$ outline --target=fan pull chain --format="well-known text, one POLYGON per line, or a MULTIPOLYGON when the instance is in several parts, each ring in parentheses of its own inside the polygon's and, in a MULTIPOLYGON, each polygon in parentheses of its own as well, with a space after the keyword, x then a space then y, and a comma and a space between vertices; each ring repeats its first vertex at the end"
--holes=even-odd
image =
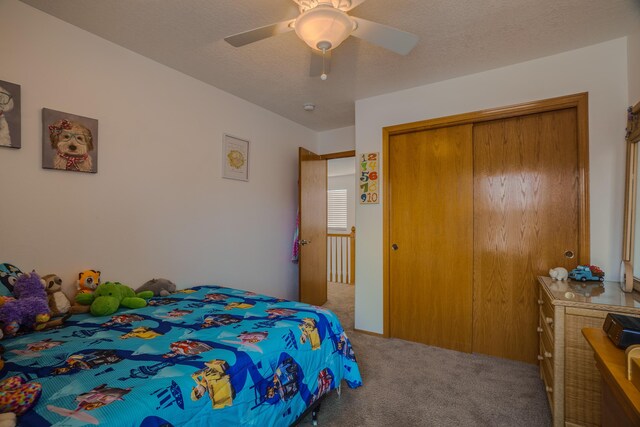
POLYGON ((325 62, 326 52, 326 48, 323 48, 322 51, 322 72, 321 77, 320 75, 321 80, 326 81, 328 77, 325 71, 325 62))

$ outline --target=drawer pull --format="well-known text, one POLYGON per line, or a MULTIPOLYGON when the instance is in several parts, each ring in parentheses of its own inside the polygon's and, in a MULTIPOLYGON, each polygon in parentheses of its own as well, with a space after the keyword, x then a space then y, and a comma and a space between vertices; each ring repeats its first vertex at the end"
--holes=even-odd
POLYGON ((540 299, 537 301, 539 305, 543 305, 544 303, 545 302, 541 299, 540 299))
POLYGON ((550 393, 553 391, 553 388, 549 386, 546 386, 546 391, 550 393))
POLYGON ((541 361, 545 359, 544 358, 542 355, 538 355, 537 358, 540 362, 541 361))
POLYGON ((540 333, 544 332, 543 331, 543 328, 539 326, 537 328, 537 332, 540 333))
POLYGON ((545 317, 545 322, 548 324, 552 324, 553 322, 553 318, 549 317, 545 317))
POLYGON ((549 352, 545 352, 544 355, 544 357, 548 358, 552 358, 553 354, 549 352))

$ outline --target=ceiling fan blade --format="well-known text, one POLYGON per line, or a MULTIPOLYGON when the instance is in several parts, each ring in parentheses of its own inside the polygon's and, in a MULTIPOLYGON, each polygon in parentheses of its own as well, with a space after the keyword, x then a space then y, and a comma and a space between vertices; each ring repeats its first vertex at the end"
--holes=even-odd
POLYGON ((293 31, 293 27, 290 25, 296 20, 289 20, 258 28, 226 37, 224 40, 235 47, 239 47, 261 40, 277 35, 291 31, 293 31))
MULTIPOLYGON (((310 77, 320 77, 323 73, 323 56, 322 52, 311 49, 310 73, 310 77)), ((331 65, 332 51, 326 51, 324 59, 324 73, 328 75, 331 69, 331 65)))
POLYGON ((350 35, 354 36, 402 55, 407 55, 415 46, 419 39, 415 34, 409 33, 392 27, 351 16, 358 26, 350 35))
POLYGON ((366 1, 367 0, 351 0, 351 5, 344 11, 350 11, 354 9, 366 1))

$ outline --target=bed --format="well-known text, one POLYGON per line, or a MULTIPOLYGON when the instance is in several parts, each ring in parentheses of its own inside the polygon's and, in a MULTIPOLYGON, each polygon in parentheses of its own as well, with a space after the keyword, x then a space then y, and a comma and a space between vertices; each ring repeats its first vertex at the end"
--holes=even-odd
POLYGON ((134 310, 120 310, 110 317, 74 316, 60 329, 29 334, 2 341, 5 347, 3 377, 18 375, 42 384, 43 392, 36 406, 19 419, 20 426, 76 426, 91 425, 148 427, 234 425, 287 426, 293 424, 331 390, 338 388, 343 379, 351 389, 362 384, 353 349, 335 314, 323 308, 219 286, 199 286, 165 297, 153 298, 145 308, 134 310))

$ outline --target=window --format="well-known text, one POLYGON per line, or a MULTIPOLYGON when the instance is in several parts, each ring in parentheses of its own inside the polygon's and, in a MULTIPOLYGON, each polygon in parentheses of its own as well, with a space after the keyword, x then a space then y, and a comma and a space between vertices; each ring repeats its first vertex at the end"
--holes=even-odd
POLYGON ((328 219, 327 227, 333 229, 338 229, 347 230, 347 189, 338 189, 336 190, 328 190, 327 193, 328 219))

